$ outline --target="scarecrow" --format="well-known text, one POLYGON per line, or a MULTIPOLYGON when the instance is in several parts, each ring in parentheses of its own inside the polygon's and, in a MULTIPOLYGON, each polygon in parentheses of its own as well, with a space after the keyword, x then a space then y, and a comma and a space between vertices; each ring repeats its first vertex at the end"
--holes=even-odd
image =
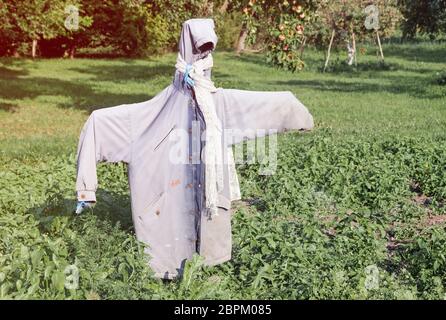
POLYGON ((131 193, 131 203, 132 217, 137 238, 147 245, 146 251, 150 257, 150 266, 158 278, 171 279, 181 275, 185 261, 197 253, 203 256, 207 265, 215 265, 231 259, 231 201, 240 197, 231 146, 239 141, 257 138, 252 134, 238 134, 228 138, 226 132, 255 132, 261 128, 263 133, 273 129, 277 132, 288 130, 310 130, 313 126, 313 117, 291 92, 258 92, 216 88, 211 80, 212 53, 217 43, 213 19, 191 19, 183 24, 180 40, 175 74, 172 84, 150 100, 141 103, 129 104, 95 110, 84 125, 80 137, 77 156, 77 177, 76 186, 78 202, 77 213, 96 202, 95 192, 97 188, 96 163, 101 162, 125 162, 128 166, 128 176, 131 193))

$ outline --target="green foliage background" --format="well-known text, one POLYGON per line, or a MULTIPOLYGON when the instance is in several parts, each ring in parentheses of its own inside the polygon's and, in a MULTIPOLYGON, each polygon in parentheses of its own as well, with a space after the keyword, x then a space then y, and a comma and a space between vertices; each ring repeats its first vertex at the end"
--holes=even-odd
POLYGON ((303 51, 308 44, 326 51, 333 30, 337 31, 334 41, 334 47, 346 47, 346 41, 351 41, 353 31, 358 42, 376 42, 376 33, 364 27, 366 6, 372 4, 379 8, 379 31, 381 38, 388 39, 396 36, 401 28, 403 38, 413 38, 419 33, 427 34, 431 39, 443 37, 446 31, 446 0, 413 1, 409 0, 279 0, 106 0, 102 1, 84 0, 17 0, 0 0, 0 56, 30 56, 33 43, 37 48, 36 57, 146 57, 176 51, 178 35, 184 21, 191 18, 210 17, 216 22, 220 49, 232 49, 246 30, 247 43, 259 50, 266 51, 267 62, 285 70, 300 71, 306 66, 303 51), (79 9, 78 29, 69 30, 64 25, 69 16, 65 9, 71 5, 79 9))
POLYGON ((429 35, 433 40, 440 33, 446 34, 446 0, 399 0, 400 7, 405 19, 402 26, 403 26, 403 36, 412 38, 419 32, 429 35))

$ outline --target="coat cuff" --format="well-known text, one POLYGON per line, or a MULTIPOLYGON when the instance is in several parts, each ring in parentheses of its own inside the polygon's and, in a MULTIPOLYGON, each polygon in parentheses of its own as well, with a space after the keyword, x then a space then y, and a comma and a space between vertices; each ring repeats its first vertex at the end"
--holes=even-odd
POLYGON ((231 208, 231 200, 226 197, 227 196, 219 195, 218 203, 217 207, 222 208, 228 210, 231 208))
POLYGON ((96 200, 95 191, 93 191, 79 190, 81 191, 77 191, 77 197, 78 201, 89 201, 96 202, 96 200))

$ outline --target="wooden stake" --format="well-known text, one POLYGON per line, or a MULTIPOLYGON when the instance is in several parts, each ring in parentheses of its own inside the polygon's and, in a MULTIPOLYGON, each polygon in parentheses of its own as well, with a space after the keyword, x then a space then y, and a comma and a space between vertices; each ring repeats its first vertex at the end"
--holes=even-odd
POLYGON ((382 61, 384 61, 384 56, 382 47, 379 34, 378 30, 376 30, 377 39, 380 51, 382 61))
POLYGON ((357 60, 356 43, 356 37, 353 25, 353 22, 351 22, 350 25, 350 29, 352 36, 352 44, 354 52, 354 56, 353 59, 356 67, 357 65, 357 60))
POLYGON ((300 47, 300 56, 301 60, 303 58, 303 54, 307 38, 305 36, 303 40, 303 41, 300 47))
POLYGON ((327 56, 325 64, 323 71, 324 72, 325 72, 329 62, 331 49, 333 42, 335 34, 335 30, 333 29, 330 42, 327 54, 327 56))
POLYGON ((354 54, 354 58, 355 66, 357 66, 357 58, 356 45, 356 41, 355 34, 356 33, 352 32, 352 38, 353 46, 354 54))

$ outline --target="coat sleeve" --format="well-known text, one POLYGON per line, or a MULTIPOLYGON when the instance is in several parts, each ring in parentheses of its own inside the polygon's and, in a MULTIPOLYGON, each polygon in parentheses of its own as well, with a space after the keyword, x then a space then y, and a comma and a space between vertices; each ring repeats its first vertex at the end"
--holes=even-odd
POLYGON ((234 144, 247 139, 252 139, 275 132, 277 133, 289 130, 310 130, 314 127, 313 118, 307 108, 290 92, 262 92, 227 89, 222 89, 222 97, 224 101, 224 127, 232 132, 232 143, 234 144))
POLYGON ((131 131, 129 105, 120 106, 96 110, 90 116, 84 125, 80 135, 80 137, 77 154, 77 173, 76 188, 78 201, 96 201, 95 193, 97 188, 97 179, 96 166, 98 162, 125 162, 129 163, 131 154, 131 131))

